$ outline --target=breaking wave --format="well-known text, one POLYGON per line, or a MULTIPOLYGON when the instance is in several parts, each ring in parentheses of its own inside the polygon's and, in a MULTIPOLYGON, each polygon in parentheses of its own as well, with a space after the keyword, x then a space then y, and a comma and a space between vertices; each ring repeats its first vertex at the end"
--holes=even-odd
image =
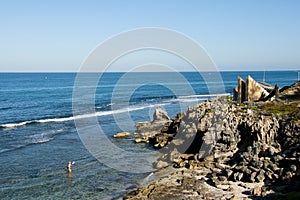
POLYGON ((56 123, 70 121, 74 120, 79 119, 94 117, 98 117, 102 116, 111 115, 128 112, 146 109, 147 108, 162 106, 169 104, 167 103, 161 103, 159 104, 149 105, 137 107, 130 107, 122 109, 113 110, 105 111, 101 111, 93 113, 84 114, 75 116, 64 117, 58 118, 53 118, 45 119, 33 120, 25 121, 17 123, 12 123, 4 124, 0 125, 0 128, 14 128, 27 125, 39 123, 56 123))
MULTIPOLYGON (((103 111, 99 111, 92 113, 84 114, 80 115, 63 117, 55 118, 44 119, 32 120, 15 123, 9 123, 0 125, 0 128, 4 129, 5 128, 14 128, 31 124, 42 123, 56 123, 70 121, 74 120, 79 119, 94 117, 98 117, 102 116, 118 114, 122 113, 135 111, 150 108, 168 105, 169 104, 183 102, 190 102, 203 101, 207 99, 216 97, 221 96, 227 96, 231 94, 229 93, 225 93, 221 94, 204 94, 200 95, 178 96, 171 96, 167 99, 163 98, 164 99, 159 98, 163 102, 139 106, 131 106, 126 108, 111 110, 103 111)), ((148 98, 148 103, 151 103, 151 100, 155 100, 152 98, 149 100, 148 98)), ((107 105, 111 106, 115 104, 112 103, 107 105)), ((101 107, 96 107, 99 108, 101 107)))

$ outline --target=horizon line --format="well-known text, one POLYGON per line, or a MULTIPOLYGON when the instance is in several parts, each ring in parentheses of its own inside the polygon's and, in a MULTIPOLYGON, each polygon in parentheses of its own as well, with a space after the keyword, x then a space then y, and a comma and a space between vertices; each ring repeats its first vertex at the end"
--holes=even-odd
POLYGON ((272 72, 279 71, 291 71, 300 72, 300 69, 276 69, 272 70, 227 70, 209 71, 171 71, 173 72, 167 71, 137 71, 133 72, 129 71, 107 71, 103 72, 97 71, 84 72, 76 71, 0 71, 0 73, 173 73, 180 72, 178 73, 193 72, 203 72, 207 73, 218 72, 266 72, 270 71, 268 72, 274 71, 272 72))

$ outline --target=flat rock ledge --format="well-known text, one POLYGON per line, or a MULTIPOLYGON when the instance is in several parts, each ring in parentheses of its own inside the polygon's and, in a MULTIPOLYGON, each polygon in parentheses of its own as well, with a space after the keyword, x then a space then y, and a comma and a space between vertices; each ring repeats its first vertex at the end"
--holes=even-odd
POLYGON ((150 122, 136 123, 135 141, 148 143, 158 150, 161 155, 154 164, 158 178, 146 187, 139 187, 128 193, 124 198, 133 200, 144 199, 192 199, 273 199, 293 197, 300 200, 300 91, 300 81, 283 92, 279 94, 280 99, 264 102, 245 102, 239 105, 229 97, 221 97, 209 100, 198 105, 190 107, 186 112, 180 113, 171 120, 164 111, 163 115, 158 114, 161 110, 154 115, 164 116, 150 122))
POLYGON ((161 178, 158 180, 153 182, 146 187, 135 190, 128 193, 123 199, 140 200, 144 200, 151 199, 153 200, 168 199, 172 200, 181 199, 197 200, 202 199, 225 199, 223 200, 232 199, 247 199, 251 196, 266 194, 267 196, 270 192, 263 189, 263 182, 255 183, 248 183, 238 182, 226 180, 221 181, 214 175, 212 175, 212 171, 205 168, 191 170, 183 168, 175 171, 166 176, 161 178))

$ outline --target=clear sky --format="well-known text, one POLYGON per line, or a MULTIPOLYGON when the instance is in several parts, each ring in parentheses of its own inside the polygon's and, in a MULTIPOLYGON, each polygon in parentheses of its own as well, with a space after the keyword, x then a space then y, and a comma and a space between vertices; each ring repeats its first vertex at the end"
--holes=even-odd
MULTIPOLYGON (((93 49, 103 41, 111 36, 127 30, 144 27, 161 27, 175 30, 187 35, 195 40, 205 48, 217 65, 220 70, 278 70, 283 69, 300 70, 300 0, 294 0, 104 0, 0 0, 0 71, 78 71, 81 64, 93 49)), ((120 67, 119 71, 123 71, 127 68, 120 67)))

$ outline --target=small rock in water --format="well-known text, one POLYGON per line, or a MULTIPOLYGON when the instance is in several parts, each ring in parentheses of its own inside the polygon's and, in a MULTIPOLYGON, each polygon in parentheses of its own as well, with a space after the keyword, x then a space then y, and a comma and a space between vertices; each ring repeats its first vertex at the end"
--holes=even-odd
POLYGON ((135 138, 135 142, 138 143, 144 142, 145 141, 141 138, 135 138))
POLYGON ((121 132, 116 134, 112 137, 117 138, 125 138, 130 137, 131 134, 127 132, 121 132))

